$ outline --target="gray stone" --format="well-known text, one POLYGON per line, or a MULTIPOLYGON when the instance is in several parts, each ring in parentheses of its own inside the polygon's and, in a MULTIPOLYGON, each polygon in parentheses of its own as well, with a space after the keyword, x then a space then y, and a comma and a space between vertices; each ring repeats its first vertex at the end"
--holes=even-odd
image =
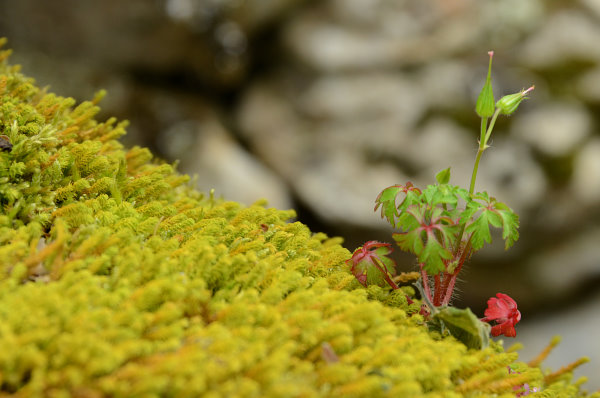
POLYGON ((291 198, 283 181, 253 156, 241 147, 216 119, 207 119, 201 122, 197 121, 183 121, 172 126, 165 134, 169 139, 169 144, 164 146, 172 157, 182 156, 180 167, 181 171, 196 177, 197 186, 201 191, 208 192, 213 189, 217 197, 221 196, 228 200, 232 200, 249 205, 260 199, 266 199, 270 206, 282 209, 292 208, 291 198))
POLYGON ((254 150, 291 185, 300 199, 321 217, 329 222, 375 227, 381 227, 381 221, 369 211, 355 211, 359 208, 368 209, 373 207, 375 198, 382 189, 397 182, 405 182, 406 178, 400 170, 385 161, 372 163, 379 156, 386 157, 390 147, 398 147, 407 142, 407 135, 402 127, 408 121, 398 117, 397 104, 389 103, 392 93, 387 87, 391 81, 385 78, 381 86, 383 99, 378 101, 369 95, 365 100, 355 96, 349 99, 348 83, 353 89, 369 87, 368 82, 376 82, 367 78, 357 81, 320 80, 297 97, 298 109, 295 113, 290 107, 285 95, 272 84, 259 84, 250 91, 243 101, 237 118, 242 132, 254 150), (332 101, 327 101, 322 98, 332 95, 332 101))
POLYGON ((261 0, 164 0, 164 8, 167 15, 174 20, 185 23, 194 31, 199 32, 208 30, 220 24, 214 21, 222 20, 228 23, 235 23, 242 34, 248 33, 250 34, 283 15, 307 0, 275 0, 266 2, 261 0))
POLYGON ((182 78, 217 90, 230 89, 239 85, 246 75, 250 56, 250 43, 263 28, 306 0, 245 0, 162 0, 158 1, 130 0, 124 3, 118 0, 107 0, 100 2, 83 2, 75 0, 56 0, 50 3, 33 0, 21 0, 17 2, 0 2, 0 22, 2 33, 10 38, 10 43, 19 53, 36 52, 46 53, 70 66, 70 73, 76 73, 71 66, 73 62, 83 64, 91 70, 92 78, 79 80, 87 83, 108 74, 129 72, 140 73, 152 79, 173 77, 178 74, 182 78))
POLYGON ((430 30, 434 30, 443 25, 438 23, 448 12, 442 7, 424 7, 415 1, 405 0, 396 2, 379 1, 353 2, 349 3, 340 1, 324 2, 300 15, 291 22, 284 32, 285 41, 289 49, 304 62, 322 71, 361 70, 385 67, 414 62, 430 55, 437 49, 424 40, 430 30))
POLYGON ((241 133, 249 143, 253 152, 271 168, 286 178, 296 173, 296 169, 304 163, 303 158, 311 153, 304 137, 309 128, 306 124, 300 120, 282 96, 282 89, 276 85, 262 82, 247 90, 236 114, 236 119, 241 133))
POLYGON ((399 181, 403 182, 408 179, 392 167, 387 165, 372 166, 357 159, 348 160, 348 154, 337 152, 306 168, 294 180, 294 187, 299 197, 315 211, 321 219, 334 223, 357 225, 373 228, 388 228, 387 224, 371 211, 374 206, 376 197, 381 190, 399 181))
POLYGON ((580 0, 580 3, 586 8, 591 11, 595 14, 597 18, 600 18, 600 3, 596 0, 580 0))
POLYGON ((502 137, 496 138, 492 135, 491 146, 483 154, 479 169, 479 174, 477 178, 476 191, 486 191, 508 205, 519 214, 525 211, 537 207, 546 196, 547 190, 547 182, 543 172, 540 167, 533 159, 529 149, 518 143, 502 137))
POLYGON ((596 67, 587 71, 577 78, 575 84, 575 89, 577 94, 584 100, 597 103, 600 102, 600 67, 596 67))
POLYGON ((321 120, 347 120, 370 119, 392 115, 398 115, 405 127, 412 127, 424 112, 424 101, 419 86, 397 73, 379 73, 375 72, 348 76, 344 75, 326 76, 316 79, 299 97, 299 111, 305 116, 321 120))
POLYGON ((480 47, 480 37, 490 37, 489 42, 510 45, 521 40, 522 35, 531 29, 531 21, 543 15, 543 4, 538 0, 524 2, 516 0, 487 3, 472 1, 443 1, 428 5, 416 0, 405 0, 392 2, 379 0, 359 1, 332 0, 320 3, 298 14, 284 30, 284 40, 290 52, 316 70, 331 72, 342 71, 357 71, 386 68, 427 62, 433 59, 440 59, 480 47))
POLYGON ((386 37, 381 37, 375 34, 348 30, 338 26, 333 26, 314 19, 296 20, 286 29, 284 38, 287 48, 305 63, 320 70, 331 72, 346 70, 366 70, 372 68, 388 67, 396 64, 401 60, 405 58, 403 48, 397 41, 386 37))
POLYGON ((590 115, 579 103, 571 102, 557 101, 538 106, 534 109, 516 114, 511 133, 514 137, 528 143, 534 148, 549 156, 564 156, 573 152, 591 132, 592 121, 590 115))
MULTIPOLYGON (((445 110, 452 110, 470 108, 474 108, 472 101, 477 98, 481 85, 474 90, 472 98, 467 87, 473 82, 474 71, 469 69, 464 63, 453 60, 441 60, 441 61, 425 65, 420 70, 418 74, 418 87, 419 93, 424 99, 429 108, 434 108, 445 110)), ((479 80, 483 86, 486 70, 480 68, 479 80)), ((480 60, 485 61, 484 53, 480 60)))
POLYGON ((587 206, 597 207, 600 206, 600 138, 594 137, 583 145, 582 149, 578 152, 574 160, 573 169, 573 173, 570 190, 575 198, 587 206))
POLYGON ((555 13, 530 37, 522 44, 518 51, 521 62, 528 67, 547 69, 573 60, 595 62, 600 61, 600 25, 588 15, 578 10, 565 10, 555 13))
POLYGON ((578 288, 578 284, 583 281, 600 277, 600 241, 600 228, 584 228, 580 226, 581 233, 569 240, 565 240, 546 249, 541 253, 530 260, 528 271, 531 277, 535 279, 537 286, 542 286, 547 291, 551 291, 554 296, 559 297, 568 293, 572 293, 578 288))
POLYGON ((475 138, 477 134, 471 134, 466 130, 447 118, 436 117, 429 120, 420 131, 416 132, 412 137, 410 145, 404 151, 405 159, 409 161, 419 170, 417 182, 424 187, 435 182, 434 176, 438 172, 451 166, 451 183, 463 186, 467 186, 471 174, 473 162, 475 158, 477 145, 475 138))

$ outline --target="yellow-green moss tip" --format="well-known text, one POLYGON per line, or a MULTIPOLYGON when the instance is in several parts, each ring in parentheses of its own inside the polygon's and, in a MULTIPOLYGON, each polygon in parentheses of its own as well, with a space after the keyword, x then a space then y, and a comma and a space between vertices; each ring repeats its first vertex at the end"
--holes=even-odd
MULTIPOLYGON (((28 79, 3 62, 0 66, 0 130, 12 143, 12 150, 0 152, 0 348, 0 396, 33 397, 327 397, 414 397, 509 396, 522 382, 541 387, 544 378, 539 369, 520 364, 519 375, 508 373, 507 366, 515 366, 517 355, 495 344, 483 351, 471 351, 455 340, 428 333, 416 304, 409 306, 403 294, 415 294, 410 287, 396 293, 380 288, 363 289, 343 263, 351 254, 335 239, 311 232, 304 224, 287 222, 295 212, 267 209, 258 203, 249 207, 204 196, 186 185, 189 177, 176 174, 171 166, 155 161, 149 150, 135 147, 126 151, 117 140, 125 131, 125 125, 112 118, 102 123, 94 119, 101 94, 77 106, 74 100, 41 91, 28 79)), ((562 373, 558 384, 550 386, 559 394, 579 388, 564 382, 562 373)))

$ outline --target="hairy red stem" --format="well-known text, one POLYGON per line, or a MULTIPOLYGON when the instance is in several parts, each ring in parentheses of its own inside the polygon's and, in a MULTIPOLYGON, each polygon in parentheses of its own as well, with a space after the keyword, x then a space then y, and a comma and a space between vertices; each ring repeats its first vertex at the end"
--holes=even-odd
POLYGON ((394 290, 399 289, 399 286, 390 278, 386 268, 385 265, 383 265, 379 259, 375 258, 374 257, 373 262, 374 264, 383 275, 386 281, 394 290))
MULTIPOLYGON (((385 266, 382 265, 378 259, 374 259, 375 261, 374 263, 377 268, 382 272, 387 283, 395 290, 399 289, 399 286, 390 278, 388 273, 384 270, 385 266)), ((414 303, 414 302, 409 296, 405 294, 405 296, 409 305, 414 303)))
POLYGON ((439 273, 434 276, 434 299, 433 303, 436 307, 441 305, 442 295, 441 282, 441 278, 439 273))
POLYGON ((448 282, 446 285, 444 296, 442 303, 442 305, 448 305, 451 298, 456 281, 458 275, 463 266, 467 259, 470 252, 470 243, 472 235, 471 235, 468 240, 464 250, 463 251, 459 260, 459 262, 453 274, 450 274, 448 282))
POLYGON ((457 273, 450 276, 450 280, 448 284, 447 288, 444 294, 444 298, 442 302, 442 305, 448 305, 452 295, 458 273, 457 273))
POLYGON ((429 279, 427 273, 424 268, 424 264, 420 262, 419 267, 420 265, 421 276, 423 287, 428 300, 432 303, 433 301, 431 294, 429 283, 429 279))

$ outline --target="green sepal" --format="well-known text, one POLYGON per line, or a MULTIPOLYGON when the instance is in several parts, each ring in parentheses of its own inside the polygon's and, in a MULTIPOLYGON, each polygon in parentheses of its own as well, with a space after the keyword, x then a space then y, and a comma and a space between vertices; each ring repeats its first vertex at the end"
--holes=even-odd
POLYGON ((441 184, 448 184, 450 180, 450 168, 447 168, 437 173, 435 177, 438 183, 441 184))
POLYGON ((482 118, 486 117, 490 117, 494 114, 495 110, 495 101, 492 88, 491 81, 491 70, 493 54, 493 50, 487 53, 490 55, 487 78, 485 83, 479 95, 476 105, 476 113, 482 118))
POLYGON ((503 96, 496 104, 496 108, 500 109, 500 113, 504 115, 509 115, 515 112, 518 107, 522 101, 528 98, 527 95, 530 91, 534 89, 534 86, 532 86, 526 90, 521 90, 520 92, 503 96))

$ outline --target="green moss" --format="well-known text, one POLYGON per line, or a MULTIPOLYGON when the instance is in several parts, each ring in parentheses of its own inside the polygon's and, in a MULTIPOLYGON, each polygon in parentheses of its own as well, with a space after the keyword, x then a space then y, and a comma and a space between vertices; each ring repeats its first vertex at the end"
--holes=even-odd
POLYGON ((0 327, 0 396, 35 397, 237 397, 400 397, 513 396, 513 387, 525 384, 544 387, 548 396, 575 395, 580 389, 563 378, 545 387, 541 370, 516 363, 517 354, 505 352, 498 343, 483 351, 469 350, 454 339, 429 333, 417 312, 419 304, 408 305, 403 293, 414 294, 410 287, 394 293, 380 288, 362 289, 343 262, 351 256, 338 239, 312 233, 304 224, 293 222, 294 212, 265 208, 261 202, 249 207, 204 196, 187 185, 188 177, 176 173, 171 166, 154 160, 147 148, 124 149, 117 139, 125 133, 125 123, 95 121, 98 99, 75 106, 75 101, 44 92, 5 61, 7 51, 0 53, 0 129, 13 145, 12 151, 0 152, 0 327), (507 372, 507 365, 519 366, 520 375, 507 372))

